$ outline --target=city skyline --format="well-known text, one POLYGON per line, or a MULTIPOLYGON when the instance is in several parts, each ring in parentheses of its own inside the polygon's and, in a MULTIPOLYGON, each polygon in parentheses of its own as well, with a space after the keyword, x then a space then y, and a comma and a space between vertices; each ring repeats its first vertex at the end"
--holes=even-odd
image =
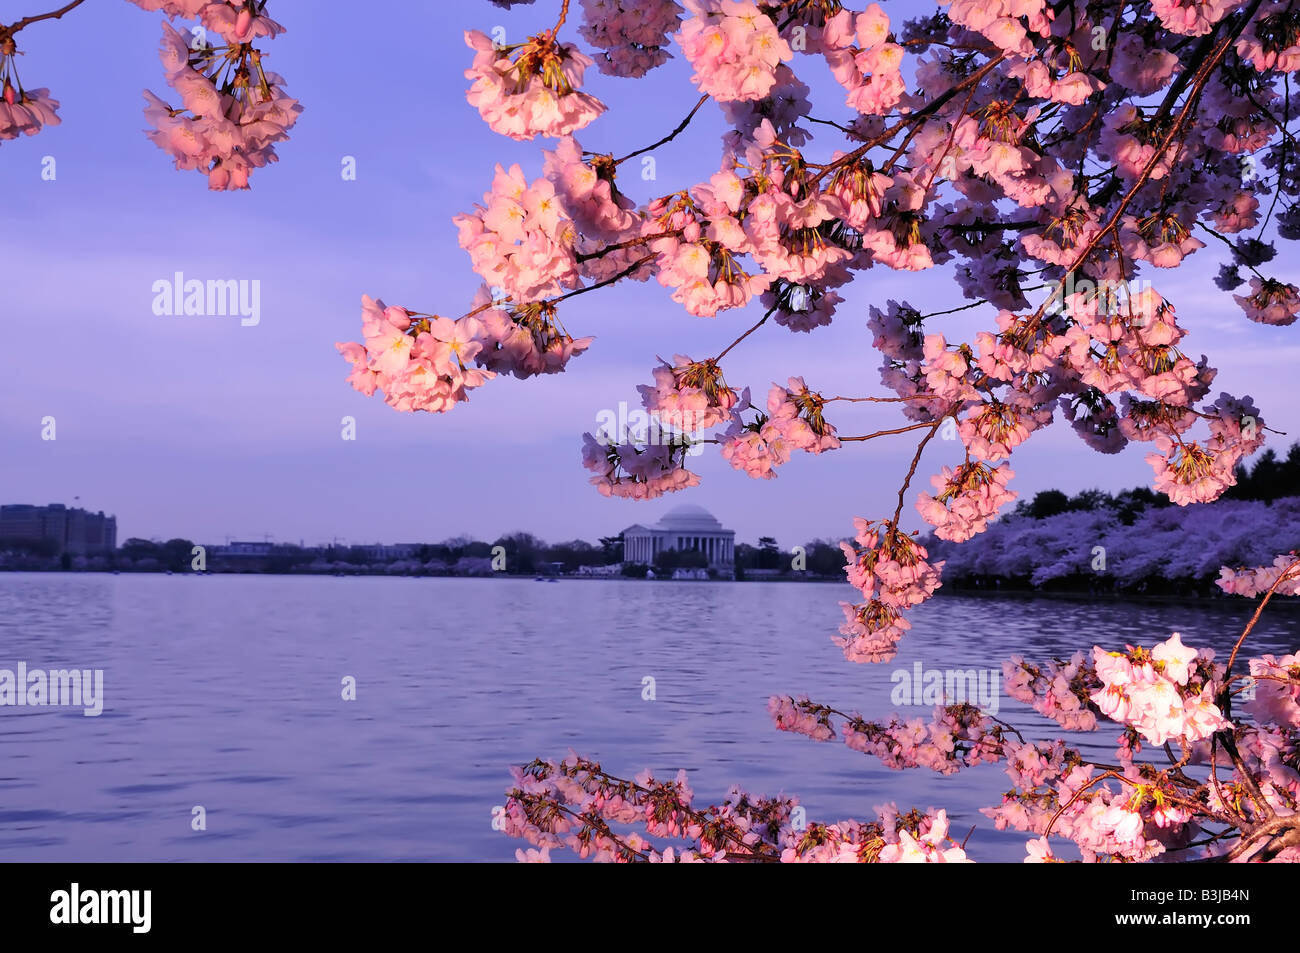
MULTIPOLYGON (((256 543, 317 549, 339 546, 343 547, 440 545, 460 539, 467 539, 477 542, 488 542, 522 533, 528 533, 544 543, 555 544, 580 540, 590 542, 605 538, 616 538, 631 530, 641 530, 664 537, 673 528, 688 524, 709 535, 723 535, 734 539, 735 531, 725 528, 711 513, 696 505, 679 503, 663 510, 659 519, 646 524, 636 523, 614 532, 604 533, 590 539, 582 537, 567 537, 563 539, 548 539, 523 527, 504 533, 480 536, 474 533, 456 534, 439 539, 416 542, 409 540, 349 539, 335 535, 309 544, 304 536, 297 541, 278 539, 272 533, 241 537, 237 534, 222 534, 226 547, 256 543), (714 525, 700 529, 688 518, 684 523, 680 518, 685 511, 698 511, 714 525)), ((10 532, 16 524, 17 511, 60 510, 99 518, 112 523, 112 539, 118 539, 116 515, 103 510, 93 511, 60 503, 11 502, 0 504, 0 546, 22 539, 38 538, 40 534, 39 522, 36 536, 10 532)), ((173 534, 149 536, 128 533, 120 535, 120 545, 136 539, 159 543, 174 539, 183 539, 197 544, 212 545, 216 540, 173 534)))

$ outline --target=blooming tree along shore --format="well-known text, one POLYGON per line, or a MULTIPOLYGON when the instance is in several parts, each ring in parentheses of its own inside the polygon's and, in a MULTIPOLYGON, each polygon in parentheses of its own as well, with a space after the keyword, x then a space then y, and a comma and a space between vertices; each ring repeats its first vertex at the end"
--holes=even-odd
POLYGON ((1119 593, 1224 595, 1216 585, 1225 566, 1256 565, 1300 545, 1300 497, 1285 497, 1269 505, 1255 501, 1224 500, 1189 508, 1166 507, 1141 510, 1126 525, 1123 514, 1109 508, 1067 511, 1040 519, 1021 516, 1003 518, 966 545, 939 540, 931 544, 936 555, 944 559, 943 583, 968 589, 1037 588, 1119 593))

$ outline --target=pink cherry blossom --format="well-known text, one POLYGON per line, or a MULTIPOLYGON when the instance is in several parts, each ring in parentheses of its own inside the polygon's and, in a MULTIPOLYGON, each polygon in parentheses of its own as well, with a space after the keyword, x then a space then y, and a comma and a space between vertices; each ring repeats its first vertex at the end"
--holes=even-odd
MULTIPOLYGON (((216 191, 248 189, 251 172, 279 159, 273 144, 284 141, 303 108, 283 91, 284 78, 260 66, 263 54, 244 41, 219 56, 210 46, 191 50, 184 35, 165 22, 160 56, 168 82, 180 97, 181 106, 172 106, 147 90, 145 115, 153 129, 146 135, 173 158, 177 169, 198 171, 208 177, 209 189, 216 191), (260 81, 251 83, 239 78, 251 67, 260 81), (232 72, 226 68, 236 62, 240 68, 232 72)), ((274 36, 280 29, 267 29, 259 35, 274 36)))
POLYGON ((584 39, 599 50, 596 63, 602 73, 626 77, 639 77, 672 58, 668 50, 670 36, 678 26, 683 10, 674 0, 582 0, 584 23, 581 31, 584 39))
POLYGON ((551 32, 544 32, 515 47, 498 48, 486 34, 473 30, 465 32, 465 43, 476 52, 471 67, 464 72, 472 82, 466 98, 494 131, 517 140, 530 140, 539 135, 558 138, 585 127, 605 111, 605 106, 593 96, 580 90, 585 70, 594 62, 571 44, 558 42, 551 32))
POLYGON ((1251 295, 1233 295, 1250 320, 1264 324, 1279 326, 1293 325, 1300 314, 1300 290, 1295 285, 1268 279, 1251 278, 1250 283, 1251 295))
POLYGON ((684 21, 676 38, 695 72, 691 79, 699 89, 719 102, 759 99, 766 96, 776 81, 775 70, 780 62, 789 61, 793 56, 790 46, 778 33, 776 23, 751 0, 683 0, 691 16, 684 21))

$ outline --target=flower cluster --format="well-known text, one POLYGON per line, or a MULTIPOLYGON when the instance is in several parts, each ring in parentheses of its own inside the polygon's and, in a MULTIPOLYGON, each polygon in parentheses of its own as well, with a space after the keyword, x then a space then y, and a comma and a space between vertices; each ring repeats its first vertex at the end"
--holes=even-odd
POLYGON ((601 440, 587 432, 584 436, 583 466, 597 475, 589 479, 602 495, 643 500, 652 499, 700 484, 699 475, 686 469, 684 460, 689 443, 652 444, 644 447, 631 443, 617 444, 601 440))
POLYGON ((16 138, 20 135, 36 135, 45 126, 58 125, 60 120, 56 113, 59 103, 51 98, 47 88, 25 90, 18 76, 16 58, 18 51, 12 36, 4 35, 0 37, 0 141, 16 138))
POLYGON ((810 453, 817 454, 827 450, 838 449, 841 445, 833 425, 823 418, 825 400, 821 395, 809 390, 802 377, 790 377, 785 388, 774 383, 769 392, 767 406, 769 423, 780 427, 788 443, 792 446, 810 453))
POLYGON ((1300 728, 1300 654, 1292 654, 1277 657, 1267 654, 1249 661, 1249 670, 1255 685, 1255 697, 1246 702, 1245 708, 1259 724, 1271 724, 1289 727, 1293 729, 1300 728))
POLYGON ((884 115, 898 105, 906 90, 902 76, 903 46, 887 41, 890 34, 890 20, 878 4, 873 3, 862 13, 854 14, 847 10, 841 10, 828 19, 821 38, 822 51, 835 79, 847 90, 846 105, 863 115, 884 115))
POLYGON ((675 289, 671 297, 693 315, 713 318, 719 310, 742 307, 769 287, 771 276, 747 272, 738 259, 753 250, 749 238, 732 217, 739 206, 742 185, 735 173, 718 173, 707 186, 698 186, 690 193, 681 192, 654 200, 648 206, 642 229, 647 248, 654 254, 659 284, 675 289))
POLYGON ((1234 295, 1234 299, 1242 308, 1249 319, 1258 323, 1279 326, 1293 325, 1300 314, 1300 290, 1295 285, 1271 279, 1256 278, 1250 278, 1250 295, 1234 295))
POLYGON ((468 393, 496 375, 490 370, 469 367, 466 362, 475 359, 483 348, 484 328, 480 321, 471 316, 455 320, 437 316, 416 316, 402 309, 365 296, 362 301, 364 343, 349 342, 335 345, 352 367, 348 382, 367 397, 379 389, 385 394, 385 402, 399 411, 425 411, 442 414, 468 398, 468 393))
POLYGON ((830 824, 813 824, 801 833, 792 831, 783 835, 781 842, 786 845, 780 859, 785 863, 970 863, 963 848, 949 837, 949 820, 945 810, 921 812, 914 809, 903 815, 893 803, 875 808, 878 820, 866 824, 851 820, 830 824))
POLYGON ((1218 688, 1212 650, 1184 647, 1177 632, 1171 638, 1149 650, 1131 648, 1127 654, 1094 649, 1094 665, 1101 687, 1090 696, 1101 712, 1114 720, 1130 725, 1155 746, 1177 738, 1187 743, 1200 740, 1230 725, 1214 701, 1218 688))
POLYGON ((1224 393, 1199 416, 1206 418, 1211 437, 1203 444, 1180 436, 1195 420, 1197 415, 1185 408, 1160 401, 1142 402, 1127 400, 1128 414, 1118 424, 1126 437, 1136 440, 1151 440, 1156 451, 1145 457, 1155 470, 1155 485, 1179 505, 1213 501, 1236 482, 1236 469, 1239 462, 1263 445, 1265 427, 1250 397, 1238 399, 1224 393))
POLYGON ((840 603, 846 618, 840 629, 841 637, 833 638, 851 662, 887 662, 896 655, 896 644, 910 625, 902 616, 903 611, 928 599, 939 586, 942 563, 929 564, 927 549, 912 537, 902 533, 892 521, 868 521, 858 516, 855 520, 856 534, 854 544, 846 541, 839 544, 846 557, 846 574, 849 582, 863 594, 865 602, 858 605, 840 603))
POLYGON ((638 385, 644 406, 654 417, 665 425, 676 430, 691 433, 706 429, 729 421, 741 400, 740 395, 726 384, 719 366, 715 360, 695 361, 684 355, 675 355, 673 364, 662 363, 652 371, 655 381, 653 386, 638 385))
POLYGON ((737 406, 737 413, 731 425, 720 438, 722 456, 736 469, 756 479, 772 479, 777 476, 776 467, 788 462, 795 447, 787 428, 782 422, 769 420, 761 415, 756 421, 746 424, 740 419, 739 412, 749 407, 747 403, 737 406))
POLYGON ((1042 666, 1027 662, 1016 654, 1003 664, 1003 688, 1010 697, 1028 704, 1041 714, 1055 721, 1069 731, 1091 731, 1097 727, 1096 708, 1091 701, 1091 694, 1100 684, 1092 667, 1086 663, 1084 653, 1076 652, 1067 660, 1054 659, 1042 666))
POLYGON ((902 533, 892 521, 869 521, 857 516, 854 521, 856 530, 855 543, 842 542, 841 547, 848 561, 846 569, 848 581, 868 599, 876 599, 899 610, 921 604, 938 588, 941 563, 932 566, 926 560, 928 554, 925 548, 912 537, 902 533))
POLYGON ((586 352, 594 337, 573 338, 559 321, 557 306, 548 302, 532 303, 517 307, 502 304, 490 296, 489 288, 482 287, 473 300, 470 315, 480 314, 485 331, 483 348, 476 359, 483 366, 495 372, 512 375, 520 379, 563 372, 571 358, 586 352))
MULTIPOLYGON (((1031 403, 1014 391, 1008 401, 994 399, 983 402, 965 416, 958 429, 964 443, 973 457, 990 462, 1008 459, 1014 449, 1026 440, 1034 431, 1051 422, 1052 414, 1050 406, 1021 406, 1031 403)), ((981 370, 993 378, 1004 372, 1009 376, 1019 372, 1007 360, 1016 360, 1006 346, 993 346, 988 354, 982 353, 979 362, 981 370)))
MULTIPOLYGON (((147 90, 145 116, 153 130, 146 135, 173 158, 177 170, 196 170, 208 178, 209 188, 216 191, 248 189, 251 171, 278 160, 274 144, 285 140, 303 108, 283 91, 283 78, 263 66, 264 54, 251 44, 255 38, 277 36, 284 28, 264 15, 265 6, 233 0, 204 4, 198 12, 206 26, 226 40, 227 45, 189 44, 187 36, 164 22, 160 55, 167 81, 179 97, 181 105, 175 108, 147 90)), ((194 16, 183 9, 194 4, 172 4, 159 7, 171 16, 194 16)))
POLYGON ((551 30, 529 38, 525 43, 509 47, 497 47, 490 37, 478 31, 465 31, 465 42, 475 53, 471 67, 465 71, 465 77, 473 81, 466 97, 494 131, 517 140, 530 140, 539 135, 558 138, 585 127, 606 110, 604 105, 590 94, 580 91, 584 70, 594 62, 571 44, 559 43, 551 30))
POLYGON ((776 85, 776 66, 793 58, 791 47, 780 35, 773 20, 750 0, 684 0, 691 17, 684 22, 676 38, 695 72, 691 79, 701 91, 719 102, 762 99, 776 85))
POLYGON ((905 829, 898 830, 898 842, 888 844, 881 849, 877 860, 881 863, 970 863, 963 848, 949 837, 949 822, 945 810, 939 810, 933 819, 927 832, 919 836, 914 836, 905 829))
POLYGON ((721 439, 721 452, 734 468, 758 479, 773 479, 776 475, 775 467, 788 462, 795 449, 815 454, 841 447, 835 429, 822 415, 825 398, 807 388, 802 378, 789 378, 787 388, 774 383, 768 394, 767 414, 759 413, 753 422, 745 423, 741 414, 750 408, 747 389, 732 410, 732 423, 721 439))
POLYGON ((1217 584, 1225 593, 1253 597, 1275 589, 1278 595, 1300 595, 1300 560, 1295 553, 1278 555, 1271 566, 1266 567, 1233 569, 1226 566, 1222 567, 1217 584))
MULTIPOLYGON (((595 241, 616 242, 635 233, 640 225, 640 218, 632 211, 633 203, 620 193, 615 183, 614 163, 609 156, 597 156, 587 161, 580 146, 571 135, 561 140, 553 151, 545 152, 544 169, 546 179, 550 181, 567 214, 586 238, 595 241)), ((606 276, 591 274, 597 278, 606 276)))
POLYGON ((497 165, 490 191, 484 194, 484 202, 475 212, 458 214, 453 220, 459 231, 459 243, 470 255, 474 270, 491 286, 502 289, 504 295, 522 304, 557 295, 565 288, 576 288, 580 283, 575 250, 576 231, 550 180, 543 178, 529 183, 516 163, 508 171, 497 165))
POLYGON ((1211 28, 1230 12, 1242 5, 1242 0, 1199 0, 1190 3, 1185 0, 1152 0, 1152 10, 1160 19, 1165 28, 1174 33, 1191 36, 1200 36, 1210 32, 1211 28))
POLYGON ((678 26, 683 9, 672 0, 582 0, 584 19, 581 36, 600 51, 596 60, 601 73, 624 77, 639 77, 672 58, 667 49, 670 36, 678 26))
POLYGON ((0 140, 13 139, 23 134, 31 136, 37 134, 45 126, 58 125, 60 120, 56 113, 59 103, 50 97, 48 88, 17 90, 6 81, 0 101, 0 140))
POLYGON ((1217 498, 1236 481, 1230 464, 1195 441, 1185 441, 1175 435, 1171 437, 1161 433, 1153 439, 1155 452, 1147 454, 1145 459, 1153 467, 1155 488, 1165 493, 1175 504, 1182 505, 1210 502, 1217 498))
POLYGON ((926 493, 919 494, 916 508, 925 521, 936 528, 935 536, 958 543, 984 531, 988 522, 1004 504, 1015 499, 1019 495, 1005 487, 1015 473, 1007 466, 991 468, 977 460, 955 468, 944 467, 941 473, 930 480, 938 492, 936 497, 926 493))

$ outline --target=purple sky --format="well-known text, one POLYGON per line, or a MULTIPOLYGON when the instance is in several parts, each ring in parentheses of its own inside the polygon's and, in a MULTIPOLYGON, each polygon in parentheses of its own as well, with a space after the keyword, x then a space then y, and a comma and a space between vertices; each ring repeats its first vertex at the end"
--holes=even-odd
MULTIPOLYGON (((35 24, 19 35, 24 84, 52 89, 63 124, 0 146, 0 183, 6 226, 0 236, 0 502, 72 502, 117 514, 120 538, 182 536, 207 542, 268 536, 281 541, 434 541, 462 533, 485 538, 520 529, 554 540, 607 535, 687 501, 706 506, 744 540, 774 534, 784 546, 852 532, 851 517, 888 515, 915 443, 908 434, 791 461, 774 481, 751 481, 711 451, 693 461, 702 486, 646 504, 607 500, 590 487, 580 463, 581 435, 604 408, 633 405, 658 356, 715 354, 762 314, 756 306, 705 320, 685 314, 656 283, 603 290, 564 305, 565 326, 598 339, 562 376, 525 382, 500 377, 446 416, 400 414, 349 389, 334 341, 358 339, 361 294, 423 311, 459 316, 479 284, 449 220, 481 198, 497 160, 539 175, 541 142, 515 143, 492 134, 465 100, 463 29, 505 27, 512 42, 554 20, 557 2, 503 12, 483 0, 459 4, 275 0, 270 11, 289 31, 267 44, 268 62, 306 108, 275 166, 255 173, 252 192, 211 194, 199 173, 180 172, 143 136, 143 87, 169 99, 156 56, 161 19, 121 0, 92 0, 60 21, 35 24), (190 278, 261 280, 261 323, 244 328, 237 317, 156 317, 152 283, 180 271, 190 278), (357 441, 340 439, 342 416, 357 418, 357 441), (41 441, 41 419, 56 417, 57 441, 41 441), (342 158, 356 157, 357 180, 341 179, 342 158), (40 179, 45 156, 58 162, 55 182, 40 179)), ((825 394, 882 394, 865 311, 893 296, 932 311, 961 304, 959 288, 938 271, 916 275, 876 268, 848 288, 834 324, 805 336, 769 325, 727 357, 727 381, 763 394, 771 382, 797 373, 825 394)), ((1292 330, 1254 326, 1211 281, 1222 255, 1210 246, 1177 271, 1148 275, 1180 311, 1192 357, 1206 351, 1220 370, 1215 389, 1256 397, 1279 448, 1300 435, 1294 384, 1300 341, 1292 330)), ((587 85, 611 110, 577 136, 585 148, 624 154, 660 138, 684 116, 697 96, 681 57, 639 82, 588 74, 587 85)), ((1071 491, 1151 483, 1142 446, 1111 458, 1092 453, 1060 421, 1016 453, 1014 487, 1025 497, 1049 486, 1071 491)), ((635 167, 619 184, 637 200, 690 185, 717 170, 721 112, 709 103, 688 132, 656 152, 658 181, 642 182, 635 167)), ((800 58, 793 66, 816 93, 814 115, 840 119, 845 112, 821 62, 800 58)), ((880 407, 831 415, 843 435, 899 425, 896 411, 880 407)), ((928 490, 928 474, 958 457, 957 443, 933 442, 915 485, 928 490)), ((952 340, 973 334, 987 310, 931 321, 952 340)), ((58 5, 0 0, 0 22, 58 5)), ((896 20, 934 9, 929 3, 884 4, 896 20)), ((815 157, 839 144, 826 135, 806 150, 815 157)), ((1272 273, 1294 280, 1286 249, 1272 273)))

